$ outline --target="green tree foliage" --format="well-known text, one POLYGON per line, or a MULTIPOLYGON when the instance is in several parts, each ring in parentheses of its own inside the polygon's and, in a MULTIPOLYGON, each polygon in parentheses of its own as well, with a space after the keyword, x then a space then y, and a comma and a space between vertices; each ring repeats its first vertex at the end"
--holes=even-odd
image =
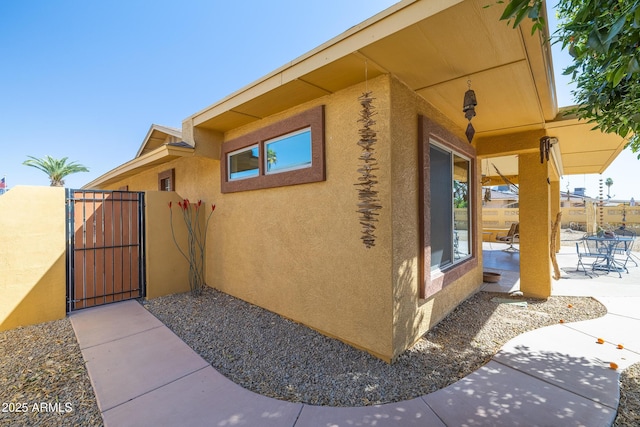
POLYGON ((73 162, 67 163, 67 157, 58 160, 47 155, 41 159, 31 156, 26 156, 30 158, 23 162, 24 165, 34 167, 42 171, 47 174, 50 180, 51 186, 64 186, 64 178, 71 174, 79 172, 89 172, 88 168, 80 164, 73 162))
MULTIPOLYGON (((556 8, 559 25, 557 30, 551 37, 552 41, 567 49, 574 62, 564 70, 564 75, 571 75, 577 87, 573 94, 578 105, 574 111, 579 118, 586 119, 604 132, 617 134, 623 137, 631 136, 628 146, 640 157, 640 0, 559 0, 556 8)), ((533 31, 537 31, 546 25, 542 11, 543 0, 509 0, 497 2, 507 4, 501 19, 507 20, 516 27, 525 19, 530 19, 534 22, 533 31)))

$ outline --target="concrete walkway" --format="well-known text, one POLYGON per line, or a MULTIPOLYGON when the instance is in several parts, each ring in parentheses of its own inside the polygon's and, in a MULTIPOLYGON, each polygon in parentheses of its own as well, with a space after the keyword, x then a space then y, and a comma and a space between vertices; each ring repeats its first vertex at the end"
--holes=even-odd
POLYGON ((129 301, 78 311, 70 316, 106 426, 280 426, 284 427, 331 426, 515 426, 607 426, 614 420, 619 399, 619 372, 640 360, 640 283, 636 281, 623 287, 625 295, 606 295, 597 297, 608 308, 608 314, 601 318, 577 323, 553 325, 523 334, 508 342, 487 365, 445 389, 407 401, 376 406, 347 408, 323 407, 281 401, 255 394, 226 379, 136 301, 129 301), (610 369, 610 362, 617 363, 618 370, 610 369), (604 338, 605 344, 597 344, 597 338, 604 338))

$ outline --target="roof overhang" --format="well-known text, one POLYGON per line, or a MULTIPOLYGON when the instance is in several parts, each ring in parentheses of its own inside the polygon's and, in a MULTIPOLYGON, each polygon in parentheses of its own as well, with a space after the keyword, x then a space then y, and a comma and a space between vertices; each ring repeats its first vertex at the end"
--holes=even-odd
POLYGON ((103 188, 144 171, 179 158, 193 156, 195 149, 192 147, 188 147, 166 144, 123 164, 81 187, 84 189, 99 188, 103 188))
POLYGON ((461 110, 463 97, 470 81, 478 99, 477 116, 473 121, 477 136, 508 133, 530 129, 542 129, 545 122, 556 117, 557 111, 550 51, 540 31, 531 36, 531 24, 526 22, 516 31, 499 19, 502 12, 501 6, 486 7, 485 0, 404 0, 246 87, 188 118, 193 125, 224 132, 317 98, 333 93, 382 74, 392 74, 433 105, 463 129, 468 125, 461 110))
MULTIPOLYGON (((552 139, 550 158, 559 176, 582 174, 600 174, 604 172, 621 152, 628 142, 629 138, 624 138, 614 133, 604 133, 594 128, 595 124, 584 120, 579 120, 575 115, 570 113, 576 106, 561 108, 555 119, 545 123, 544 134, 552 139)), ((511 153, 504 155, 493 153, 493 155, 483 156, 481 164, 482 178, 482 186, 505 185, 504 177, 518 184, 518 155, 511 153)), ((538 150, 538 141, 533 140, 534 146, 538 150)), ((482 142, 489 145, 493 142, 489 140, 482 142)))
POLYGON ((559 148, 554 148, 560 174, 601 173, 623 148, 626 140, 591 131, 592 125, 580 123, 570 118, 559 119, 551 54, 547 31, 533 33, 528 19, 516 30, 499 19, 504 7, 498 5, 487 7, 486 0, 404 0, 238 91, 186 119, 193 126, 224 132, 341 90, 383 74, 392 74, 434 106, 462 129, 466 128, 467 122, 462 112, 462 101, 469 81, 479 100, 473 123, 478 139, 538 130, 560 139, 559 148))
POLYGON ((604 172, 607 168, 626 146, 628 139, 612 133, 605 133, 593 129, 595 125, 584 120, 579 120, 576 116, 565 113, 571 108, 562 108, 556 119, 546 123, 547 134, 557 138, 562 164, 561 175, 588 174, 599 174, 604 172))

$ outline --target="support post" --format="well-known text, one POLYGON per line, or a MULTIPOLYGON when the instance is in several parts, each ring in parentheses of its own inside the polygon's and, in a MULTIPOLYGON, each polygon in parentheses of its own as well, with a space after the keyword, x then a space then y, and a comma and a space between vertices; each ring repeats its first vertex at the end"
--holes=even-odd
POLYGON ((548 170, 549 166, 547 162, 541 163, 539 153, 520 153, 518 159, 520 183, 519 190, 520 230, 520 289, 525 296, 546 299, 551 295, 551 262, 549 254, 550 242, 550 229, 551 219, 550 198, 551 186, 548 181, 548 170))

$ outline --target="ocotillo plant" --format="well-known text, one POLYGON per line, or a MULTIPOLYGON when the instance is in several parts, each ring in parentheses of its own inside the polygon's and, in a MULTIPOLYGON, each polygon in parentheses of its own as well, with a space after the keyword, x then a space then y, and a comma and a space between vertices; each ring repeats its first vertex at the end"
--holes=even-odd
POLYGON ((201 199, 197 203, 191 204, 187 198, 178 202, 187 231, 187 249, 186 251, 181 248, 176 239, 173 224, 172 205, 169 201, 171 231, 174 242, 179 251, 189 264, 189 284, 192 295, 199 296, 202 292, 205 286, 204 273, 204 262, 207 232, 209 221, 215 209, 215 204, 211 206, 211 210, 206 220, 204 228, 201 226, 200 215, 203 210, 201 199))

